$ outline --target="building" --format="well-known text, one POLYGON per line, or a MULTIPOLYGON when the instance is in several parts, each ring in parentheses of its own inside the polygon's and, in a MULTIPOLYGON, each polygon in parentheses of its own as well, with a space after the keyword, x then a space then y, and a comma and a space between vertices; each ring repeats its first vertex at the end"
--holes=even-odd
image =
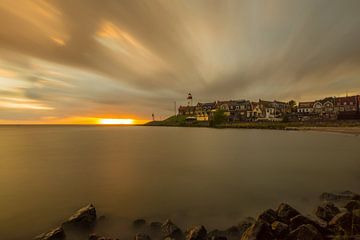
POLYGON ((338 116, 338 119, 360 119, 360 95, 354 95, 356 96, 336 97, 334 101, 335 104, 334 109, 338 116))
POLYGON ((247 100, 231 100, 229 101, 218 101, 216 104, 216 108, 221 110, 225 112, 224 113, 228 118, 229 122, 246 121, 251 120, 251 113, 252 111, 251 102, 247 100))
POLYGON ((195 110, 195 114, 198 121, 208 121, 212 111, 215 111, 216 107, 216 102, 204 103, 200 103, 200 102, 196 105, 195 110))
POLYGON ((178 115, 191 116, 195 115, 196 107, 194 106, 180 106, 178 110, 178 115))
POLYGON ((297 111, 299 115, 308 115, 314 112, 314 106, 315 102, 311 101, 313 102, 299 102, 298 106, 297 111))

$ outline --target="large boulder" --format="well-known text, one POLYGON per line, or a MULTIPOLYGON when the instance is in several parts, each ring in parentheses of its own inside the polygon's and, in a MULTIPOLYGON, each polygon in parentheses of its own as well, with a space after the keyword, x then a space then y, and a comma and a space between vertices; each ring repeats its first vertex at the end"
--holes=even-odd
POLYGON ((304 224, 306 225, 301 225, 301 226, 294 230, 289 233, 288 238, 290 240, 322 240, 323 238, 321 234, 313 225, 309 224, 304 224))
POLYGON ((207 238, 212 240, 221 239, 227 239, 228 233, 227 235, 226 231, 221 231, 223 230, 214 229, 216 230, 213 230, 209 232, 208 231, 207 238))
POLYGON ((289 226, 287 224, 277 221, 276 221, 271 224, 271 227, 276 237, 282 239, 286 237, 284 236, 287 236, 289 232, 289 226))
POLYGON ((272 209, 267 209, 258 216, 258 220, 262 220, 270 224, 277 220, 278 220, 277 212, 272 209))
POLYGON ((288 224, 290 221, 290 219, 300 214, 298 211, 289 205, 285 203, 281 203, 278 208, 276 212, 279 219, 281 221, 288 224))
POLYGON ((336 215, 341 212, 340 211, 339 209, 334 203, 330 202, 325 202, 318 206, 315 212, 316 216, 328 222, 336 215))
POLYGON ((34 238, 37 240, 61 240, 65 239, 65 233, 62 227, 58 227, 46 233, 44 233, 34 238))
POLYGON ((138 229, 143 228, 146 224, 146 220, 144 219, 137 219, 133 221, 132 225, 134 229, 138 229))
POLYGON ((308 224, 312 225, 323 235, 330 235, 331 233, 331 232, 327 227, 327 223, 324 221, 323 220, 314 218, 310 216, 305 216, 300 214, 290 219, 290 229, 291 231, 295 230, 302 225, 304 225, 308 224))
POLYGON ((269 223, 266 222, 261 220, 257 220, 249 229, 247 229, 241 238, 241 240, 273 240, 276 238, 269 223))
POLYGON ((320 195, 320 199, 323 201, 336 201, 353 200, 360 200, 360 195, 350 191, 345 191, 341 192, 337 192, 333 193, 325 192, 320 195))
POLYGON ((253 218, 250 217, 246 218, 239 223, 237 227, 238 227, 238 233, 239 235, 237 236, 241 237, 245 231, 249 228, 255 223, 255 219, 253 218))
POLYGON ((139 234, 136 234, 134 239, 137 240, 151 240, 150 236, 146 234, 141 233, 137 233, 139 234))
POLYGON ((182 230, 170 220, 167 220, 162 224, 161 229, 161 233, 163 236, 163 238, 169 238, 177 240, 181 240, 184 239, 184 234, 182 230))
POLYGON ((358 200, 352 200, 348 202, 347 202, 344 207, 345 208, 349 211, 352 212, 353 210, 360 209, 360 201, 358 200))
POLYGON ((329 223, 329 227, 331 227, 337 235, 338 234, 351 234, 352 230, 352 213, 348 212, 342 212, 334 216, 334 217, 329 223))
POLYGON ((112 238, 104 237, 105 236, 100 236, 95 234, 91 234, 88 239, 89 240, 114 240, 112 238))
POLYGON ((80 209, 74 214, 65 222, 64 221, 63 226, 72 226, 89 227, 94 225, 96 221, 96 211, 95 207, 91 204, 88 205, 80 209))
POLYGON ((206 240, 207 236, 207 231, 204 226, 200 225, 202 226, 196 226, 192 228, 187 231, 186 240, 206 240))
POLYGON ((354 236, 355 235, 360 235, 360 209, 357 209, 352 212, 353 218, 353 224, 352 228, 354 236))

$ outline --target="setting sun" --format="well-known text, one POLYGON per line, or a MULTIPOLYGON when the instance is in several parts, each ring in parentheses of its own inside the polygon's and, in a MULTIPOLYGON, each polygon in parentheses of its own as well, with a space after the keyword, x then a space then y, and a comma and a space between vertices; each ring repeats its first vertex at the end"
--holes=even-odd
POLYGON ((130 125, 135 123, 134 119, 99 119, 98 124, 113 125, 130 125))

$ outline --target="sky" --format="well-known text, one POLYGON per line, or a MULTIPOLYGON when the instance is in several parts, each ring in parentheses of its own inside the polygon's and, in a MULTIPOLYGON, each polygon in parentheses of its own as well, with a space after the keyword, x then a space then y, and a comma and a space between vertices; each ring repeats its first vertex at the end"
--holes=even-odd
POLYGON ((303 0, 299 1, 277 0, 220 1, 216 0, 120 0, 0 0, 0 123, 93 123, 99 118, 131 118, 139 121, 150 120, 152 112, 158 120, 174 113, 174 100, 178 105, 186 103, 187 94, 191 92, 195 102, 234 99, 298 100, 302 101, 319 99, 328 96, 340 96, 360 93, 360 0, 303 0))

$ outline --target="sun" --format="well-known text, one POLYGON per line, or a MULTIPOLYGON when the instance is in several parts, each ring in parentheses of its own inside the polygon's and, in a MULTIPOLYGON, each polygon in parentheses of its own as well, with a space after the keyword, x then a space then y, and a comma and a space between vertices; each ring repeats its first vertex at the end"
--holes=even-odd
POLYGON ((98 124, 105 125, 131 125, 135 123, 135 120, 133 119, 99 119, 98 122, 98 124))

